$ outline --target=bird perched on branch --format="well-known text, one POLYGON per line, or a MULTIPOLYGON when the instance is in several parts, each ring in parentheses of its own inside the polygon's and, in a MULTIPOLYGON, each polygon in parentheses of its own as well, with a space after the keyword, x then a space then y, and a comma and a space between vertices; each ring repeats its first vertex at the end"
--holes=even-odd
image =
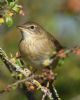
POLYGON ((29 63, 29 66, 30 64, 33 68, 36 67, 37 69, 42 68, 45 66, 50 66, 50 65, 54 68, 58 62, 59 58, 57 57, 55 60, 54 58, 57 52, 63 48, 57 40, 49 33, 39 25, 33 22, 26 22, 26 23, 20 26, 17 27, 20 29, 22 36, 22 38, 19 45, 20 54, 24 61, 28 63, 29 63))

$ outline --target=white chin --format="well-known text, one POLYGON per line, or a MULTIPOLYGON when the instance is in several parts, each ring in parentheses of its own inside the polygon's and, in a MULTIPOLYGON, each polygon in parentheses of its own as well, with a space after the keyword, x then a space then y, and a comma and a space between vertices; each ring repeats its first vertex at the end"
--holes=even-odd
POLYGON ((24 38, 27 38, 32 37, 32 34, 29 32, 25 30, 23 33, 24 38))

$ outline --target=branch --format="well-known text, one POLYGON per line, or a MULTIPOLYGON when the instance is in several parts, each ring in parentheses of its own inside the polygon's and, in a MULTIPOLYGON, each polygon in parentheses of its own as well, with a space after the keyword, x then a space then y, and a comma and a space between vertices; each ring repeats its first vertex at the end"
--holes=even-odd
POLYGON ((18 85, 22 83, 27 85, 25 85, 29 90, 33 89, 31 88, 32 86, 35 92, 35 86, 36 88, 36 89, 40 89, 47 97, 49 97, 50 100, 52 100, 53 96, 52 98, 50 91, 47 87, 43 86, 42 87, 42 83, 44 83, 47 79, 46 77, 44 80, 44 73, 41 75, 35 75, 34 73, 30 73, 32 72, 27 68, 26 67, 27 72, 22 68, 18 65, 10 61, 7 56, 5 52, 0 48, 0 57, 7 67, 11 73, 16 72, 22 73, 21 74, 25 77, 21 80, 19 80, 11 85, 9 85, 4 89, 0 92, 1 93, 3 93, 9 91, 15 87, 16 86, 20 86, 18 85), (37 81, 41 80, 41 83, 37 81))
MULTIPOLYGON (((0 57, 1 59, 4 63, 10 72, 12 73, 16 72, 17 74, 21 74, 23 77, 19 80, 18 80, 14 83, 10 85, 9 85, 4 89, 0 91, 1 94, 5 92, 7 92, 13 89, 15 88, 13 87, 17 87, 21 84, 24 84, 27 89, 26 91, 29 91, 29 95, 31 90, 31 92, 39 89, 40 90, 43 92, 42 100, 46 100, 46 96, 47 97, 51 100, 60 100, 59 96, 56 89, 53 84, 54 80, 55 80, 55 76, 51 69, 45 68, 45 72, 43 71, 40 75, 36 75, 36 74, 31 72, 27 67, 25 71, 25 69, 26 68, 22 67, 18 64, 16 64, 17 59, 16 58, 14 63, 9 59, 8 58, 8 57, 4 51, 0 48, 0 57)), ((71 48, 73 49, 69 49, 60 51, 57 53, 56 54, 54 58, 52 57, 50 58, 54 60, 53 61, 58 57, 61 59, 67 57, 63 55, 65 55, 71 53, 71 52, 76 54, 78 53, 79 55, 80 49, 78 48, 71 48)))

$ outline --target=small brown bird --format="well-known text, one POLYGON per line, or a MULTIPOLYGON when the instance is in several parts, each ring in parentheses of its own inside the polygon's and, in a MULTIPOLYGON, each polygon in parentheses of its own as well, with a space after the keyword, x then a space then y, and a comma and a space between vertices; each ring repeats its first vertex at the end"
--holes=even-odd
POLYGON ((49 33, 46 31, 39 25, 33 22, 27 22, 21 26, 17 27, 20 29, 22 36, 22 38, 19 45, 19 48, 21 56, 25 62, 26 62, 34 68, 35 66, 37 69, 42 68, 45 66, 53 65, 53 69, 55 66, 54 64, 57 64, 58 60, 58 58, 57 58, 54 60, 53 60, 56 53, 57 52, 62 49, 62 47, 58 41, 49 33))

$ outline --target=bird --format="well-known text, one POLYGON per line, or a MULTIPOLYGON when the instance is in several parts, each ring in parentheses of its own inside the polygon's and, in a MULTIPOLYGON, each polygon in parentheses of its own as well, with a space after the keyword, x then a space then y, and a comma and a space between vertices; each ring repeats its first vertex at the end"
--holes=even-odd
POLYGON ((19 29, 22 36, 22 37, 19 43, 19 50, 22 60, 30 66, 32 66, 33 70, 35 68, 39 69, 43 69, 43 68, 51 66, 54 69, 57 64, 59 60, 59 57, 57 57, 54 61, 54 58, 57 52, 59 52, 63 47, 53 35, 45 30, 42 26, 34 22, 31 22, 29 21, 25 23, 20 26, 18 26, 18 30, 19 29))

